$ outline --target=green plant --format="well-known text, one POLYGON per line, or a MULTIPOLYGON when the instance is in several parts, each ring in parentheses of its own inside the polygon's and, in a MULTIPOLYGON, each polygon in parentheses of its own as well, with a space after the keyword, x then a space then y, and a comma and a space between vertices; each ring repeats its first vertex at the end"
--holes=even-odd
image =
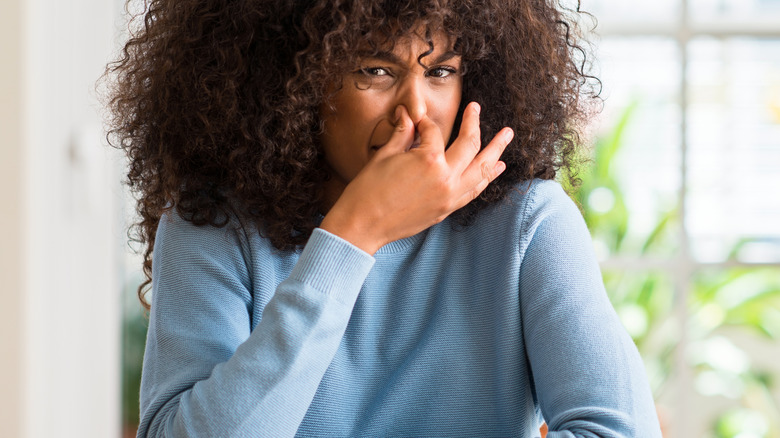
MULTIPOLYGON (((711 431, 717 438, 744 437, 780 437, 780 408, 771 393, 776 384, 771 373, 756 366, 750 356, 722 334, 727 328, 773 339, 780 337, 780 272, 776 269, 720 269, 700 271, 688 280, 690 293, 685 321, 675 320, 675 274, 658 269, 632 270, 612 268, 604 271, 605 286, 615 309, 637 345, 645 361, 654 393, 658 396, 668 387, 674 367, 674 355, 683 329, 691 351, 687 352, 697 385, 706 396, 726 396, 739 400, 740 408, 723 411, 713 423, 711 431), (746 421, 760 426, 744 426, 746 421)), ((643 259, 652 254, 675 254, 677 236, 681 225, 678 208, 657 212, 655 225, 651 231, 630 242, 628 238, 632 217, 615 171, 617 159, 625 147, 625 133, 632 123, 639 104, 635 100, 625 108, 610 132, 597 138, 587 167, 579 173, 582 183, 572 197, 583 207, 583 214, 599 251, 600 255, 614 259, 643 259)), ((738 242, 730 253, 734 259, 745 242, 738 242)))

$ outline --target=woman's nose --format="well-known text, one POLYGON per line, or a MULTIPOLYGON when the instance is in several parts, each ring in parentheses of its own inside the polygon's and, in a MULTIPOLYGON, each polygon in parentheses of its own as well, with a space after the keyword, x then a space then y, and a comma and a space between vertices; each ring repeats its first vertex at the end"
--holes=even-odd
POLYGON ((426 85, 423 80, 412 75, 404 79, 399 90, 399 100, 398 104, 403 104, 406 108, 410 117, 415 125, 421 120, 423 116, 427 114, 427 106, 426 85))

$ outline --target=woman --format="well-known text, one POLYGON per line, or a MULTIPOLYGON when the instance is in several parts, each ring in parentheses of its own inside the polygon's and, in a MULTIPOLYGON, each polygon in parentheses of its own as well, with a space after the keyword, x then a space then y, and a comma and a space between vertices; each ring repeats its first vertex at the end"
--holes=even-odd
POLYGON ((554 2, 538 0, 413 1, 149 0, 143 23, 125 46, 123 58, 108 69, 115 75, 113 139, 130 157, 129 184, 139 193, 140 241, 147 245, 144 267, 148 280, 138 292, 146 306, 145 288, 151 284, 151 313, 141 393, 141 436, 537 436, 541 419, 549 423, 549 436, 661 436, 638 352, 617 319, 605 295, 587 231, 577 209, 554 179, 561 170, 571 175, 578 127, 587 115, 590 78, 585 73, 573 18, 554 2))

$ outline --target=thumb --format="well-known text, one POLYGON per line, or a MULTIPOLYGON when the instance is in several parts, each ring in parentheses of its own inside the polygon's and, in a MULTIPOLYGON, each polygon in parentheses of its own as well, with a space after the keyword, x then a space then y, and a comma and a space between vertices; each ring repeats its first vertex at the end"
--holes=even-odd
POLYGON ((409 115, 406 109, 403 105, 399 105, 396 109, 395 113, 394 128, 393 132, 389 140, 380 150, 380 152, 389 153, 401 153, 407 151, 413 142, 415 129, 414 124, 409 115))

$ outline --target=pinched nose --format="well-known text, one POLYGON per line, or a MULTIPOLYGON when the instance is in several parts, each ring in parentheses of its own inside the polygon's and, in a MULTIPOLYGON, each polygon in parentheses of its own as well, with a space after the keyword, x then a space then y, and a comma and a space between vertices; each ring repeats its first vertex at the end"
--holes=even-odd
POLYGON ((416 126, 428 112, 428 97, 426 92, 430 92, 424 81, 416 77, 410 77, 405 79, 399 88, 398 100, 396 104, 405 106, 410 117, 416 126))

